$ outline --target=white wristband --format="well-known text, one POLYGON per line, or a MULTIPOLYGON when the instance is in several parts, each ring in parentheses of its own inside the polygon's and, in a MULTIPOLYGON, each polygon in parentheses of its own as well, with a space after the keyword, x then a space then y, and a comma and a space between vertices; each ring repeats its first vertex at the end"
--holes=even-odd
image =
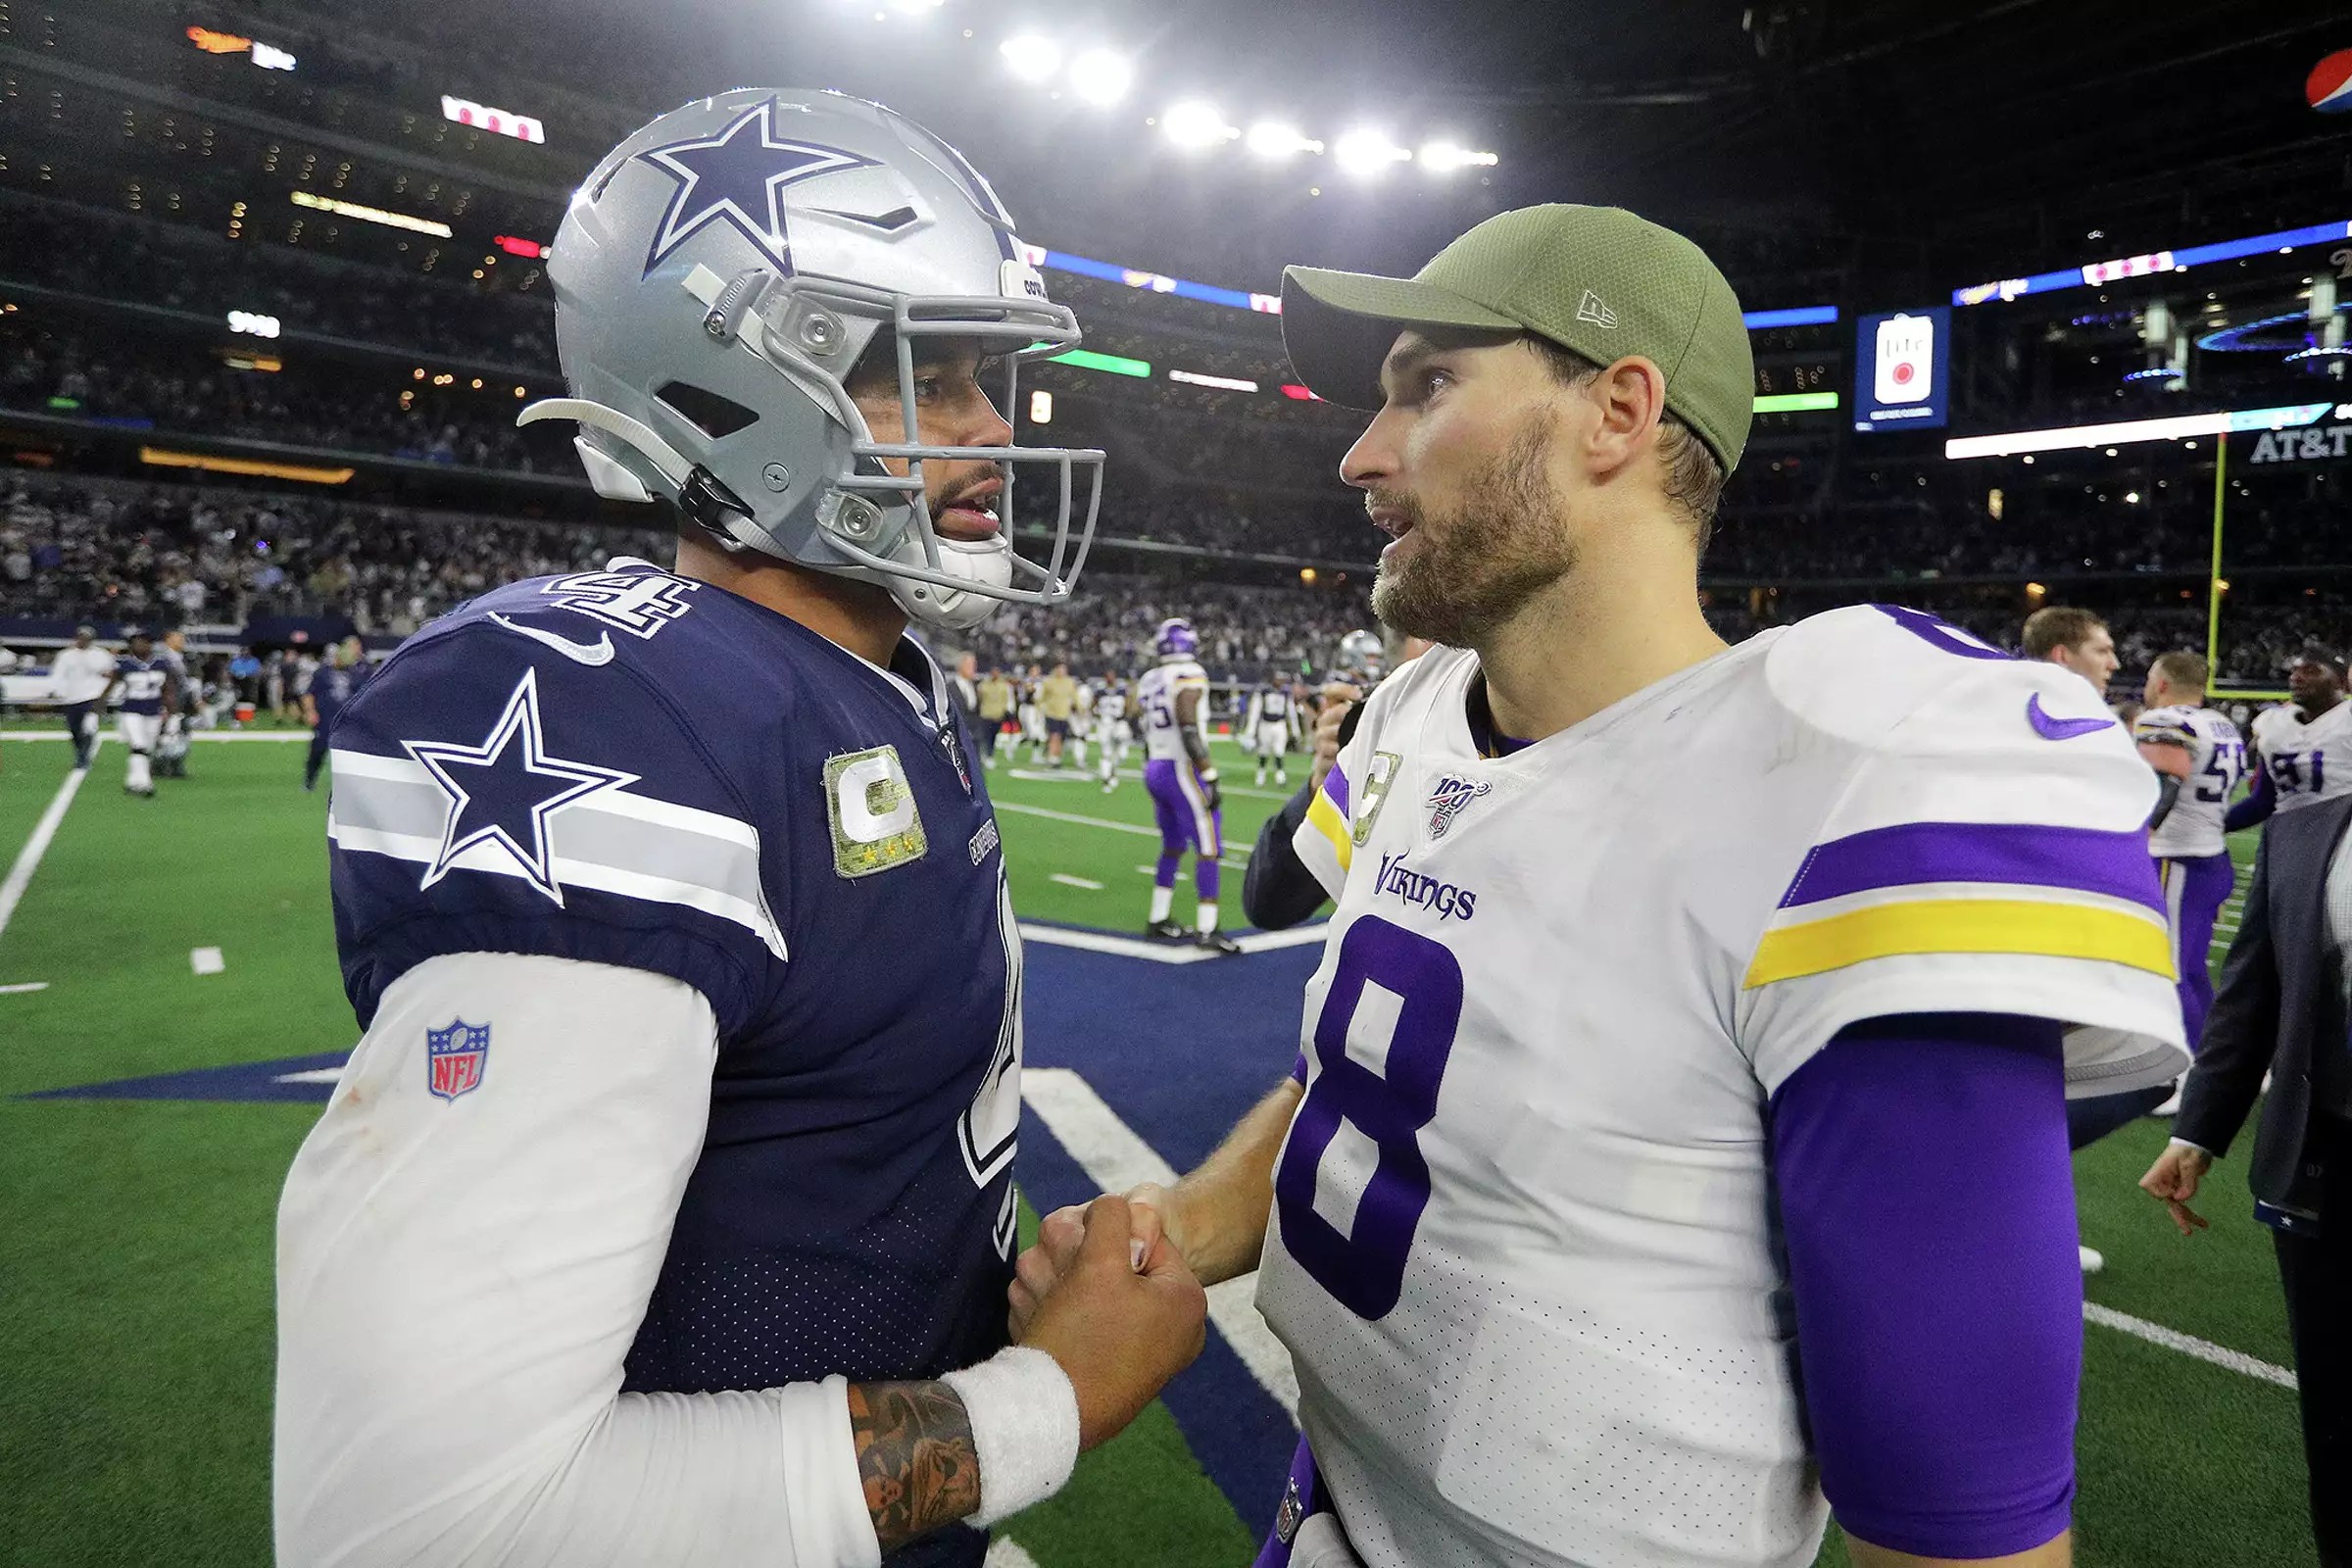
POLYGON ((982 1529, 1055 1494, 1068 1481, 1078 1455, 1080 1433, 1076 1395, 1069 1378, 1048 1352, 1027 1347, 1010 1347, 984 1363, 946 1374, 942 1380, 958 1395, 970 1420, 981 1482, 981 1507, 967 1522, 982 1529))

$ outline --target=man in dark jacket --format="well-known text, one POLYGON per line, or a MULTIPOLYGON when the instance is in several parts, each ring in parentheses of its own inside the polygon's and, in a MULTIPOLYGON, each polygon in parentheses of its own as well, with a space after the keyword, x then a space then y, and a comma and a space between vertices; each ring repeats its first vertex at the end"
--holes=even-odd
POLYGON ((2267 825, 2238 933, 2231 944, 2196 1063, 2184 1082, 2174 1138, 2139 1185, 2167 1204, 2184 1236, 2208 1223, 2188 1206, 2211 1164, 2226 1153, 2260 1097, 2264 1102, 2248 1171, 2257 1218, 2273 1227, 2298 1378, 2315 1536, 2325 1568, 2352 1566, 2352 1346, 2343 1329, 2352 1319, 2352 1039, 2347 988, 2352 976, 2352 853, 2345 847, 2352 796, 2275 816, 2267 825))

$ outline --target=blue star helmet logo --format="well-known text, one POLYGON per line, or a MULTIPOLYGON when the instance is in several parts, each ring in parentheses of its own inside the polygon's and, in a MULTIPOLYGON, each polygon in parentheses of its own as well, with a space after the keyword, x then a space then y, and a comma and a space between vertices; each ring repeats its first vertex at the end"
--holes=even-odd
POLYGON ((783 189, 805 180, 852 169, 879 166, 876 161, 838 148, 781 138, 776 133, 777 105, 773 99, 748 108, 714 136, 668 144, 636 155, 679 182, 649 250, 643 272, 647 275, 684 242, 714 221, 729 224, 787 276, 793 273, 782 197, 783 189))
POLYGON ((527 669, 487 737, 479 744, 403 741, 404 748, 426 769, 447 798, 448 813, 438 850, 419 885, 428 889, 449 873, 467 851, 484 844, 499 846, 526 880, 561 907, 564 890, 555 872, 548 823, 556 812, 597 793, 634 783, 638 775, 550 757, 546 752, 534 669, 527 669))

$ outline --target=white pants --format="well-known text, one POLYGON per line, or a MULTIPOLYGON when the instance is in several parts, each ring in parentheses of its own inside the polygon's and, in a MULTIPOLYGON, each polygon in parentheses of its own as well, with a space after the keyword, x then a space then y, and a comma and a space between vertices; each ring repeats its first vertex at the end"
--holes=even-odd
POLYGON ((126 760, 125 787, 136 790, 152 789, 151 757, 156 747, 163 723, 163 715, 124 712, 118 715, 118 731, 129 755, 126 760))
POLYGON ((1290 748, 1290 728, 1286 721, 1259 724, 1253 737, 1255 753, 1261 758, 1280 759, 1290 748))

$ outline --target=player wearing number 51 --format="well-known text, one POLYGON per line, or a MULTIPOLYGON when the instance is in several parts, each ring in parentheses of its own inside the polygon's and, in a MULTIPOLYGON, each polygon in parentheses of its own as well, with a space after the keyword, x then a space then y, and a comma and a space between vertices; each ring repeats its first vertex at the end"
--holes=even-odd
MULTIPOLYGON (((2163 1084, 2186 1063, 2162 903, 2143 829, 2157 793, 2153 775, 2087 687, 1905 609, 1851 607, 1726 648, 1700 614, 1695 571, 1719 492, 1747 436, 1754 381, 1740 306, 1716 268, 1690 242, 1623 211, 1549 206, 1491 218, 1407 280, 1292 269, 1282 318, 1298 378, 1328 401, 1376 412, 1341 469, 1388 535, 1373 600, 1384 622, 1441 645, 1380 686, 1299 829, 1296 844, 1337 904, 1293 1076, 1150 1212, 1205 1281, 1258 1267, 1258 1305, 1297 1360, 1305 1442, 1261 1561, 1805 1568, 1835 1508, 1860 1564, 2068 1560, 2082 1301, 2063 1100, 2075 1079, 2113 1089, 2163 1084)), ((1055 1297, 1070 1219, 1058 1215, 1017 1271, 1014 1319, 1055 1297)))
POLYGON ((1048 1494, 1198 1349, 1205 1302, 1172 1249, 1130 1259, 1126 1207, 1106 1203, 1075 1255, 1075 1289, 1007 1348, 1000 1303, 1010 1277, 1024 973, 992 804, 953 689, 907 625, 971 627, 1003 600, 1050 608, 1070 592, 1060 567, 1018 562, 1000 517, 1017 466, 1046 465, 1065 545, 1091 453, 1018 445, 982 376, 989 361, 1076 342, 986 185, 952 148, 885 108, 825 93, 727 92, 661 117, 609 156, 570 202, 548 267, 569 397, 538 409, 580 422, 579 450, 601 494, 662 507, 677 530, 673 567, 637 561, 496 587, 407 641, 334 726, 331 874, 342 970, 364 1036, 289 1174, 279 1216, 274 1499, 280 1564, 732 1568, 980 1568, 989 1524, 1048 1494), (911 226, 860 216, 920 211, 911 226))

